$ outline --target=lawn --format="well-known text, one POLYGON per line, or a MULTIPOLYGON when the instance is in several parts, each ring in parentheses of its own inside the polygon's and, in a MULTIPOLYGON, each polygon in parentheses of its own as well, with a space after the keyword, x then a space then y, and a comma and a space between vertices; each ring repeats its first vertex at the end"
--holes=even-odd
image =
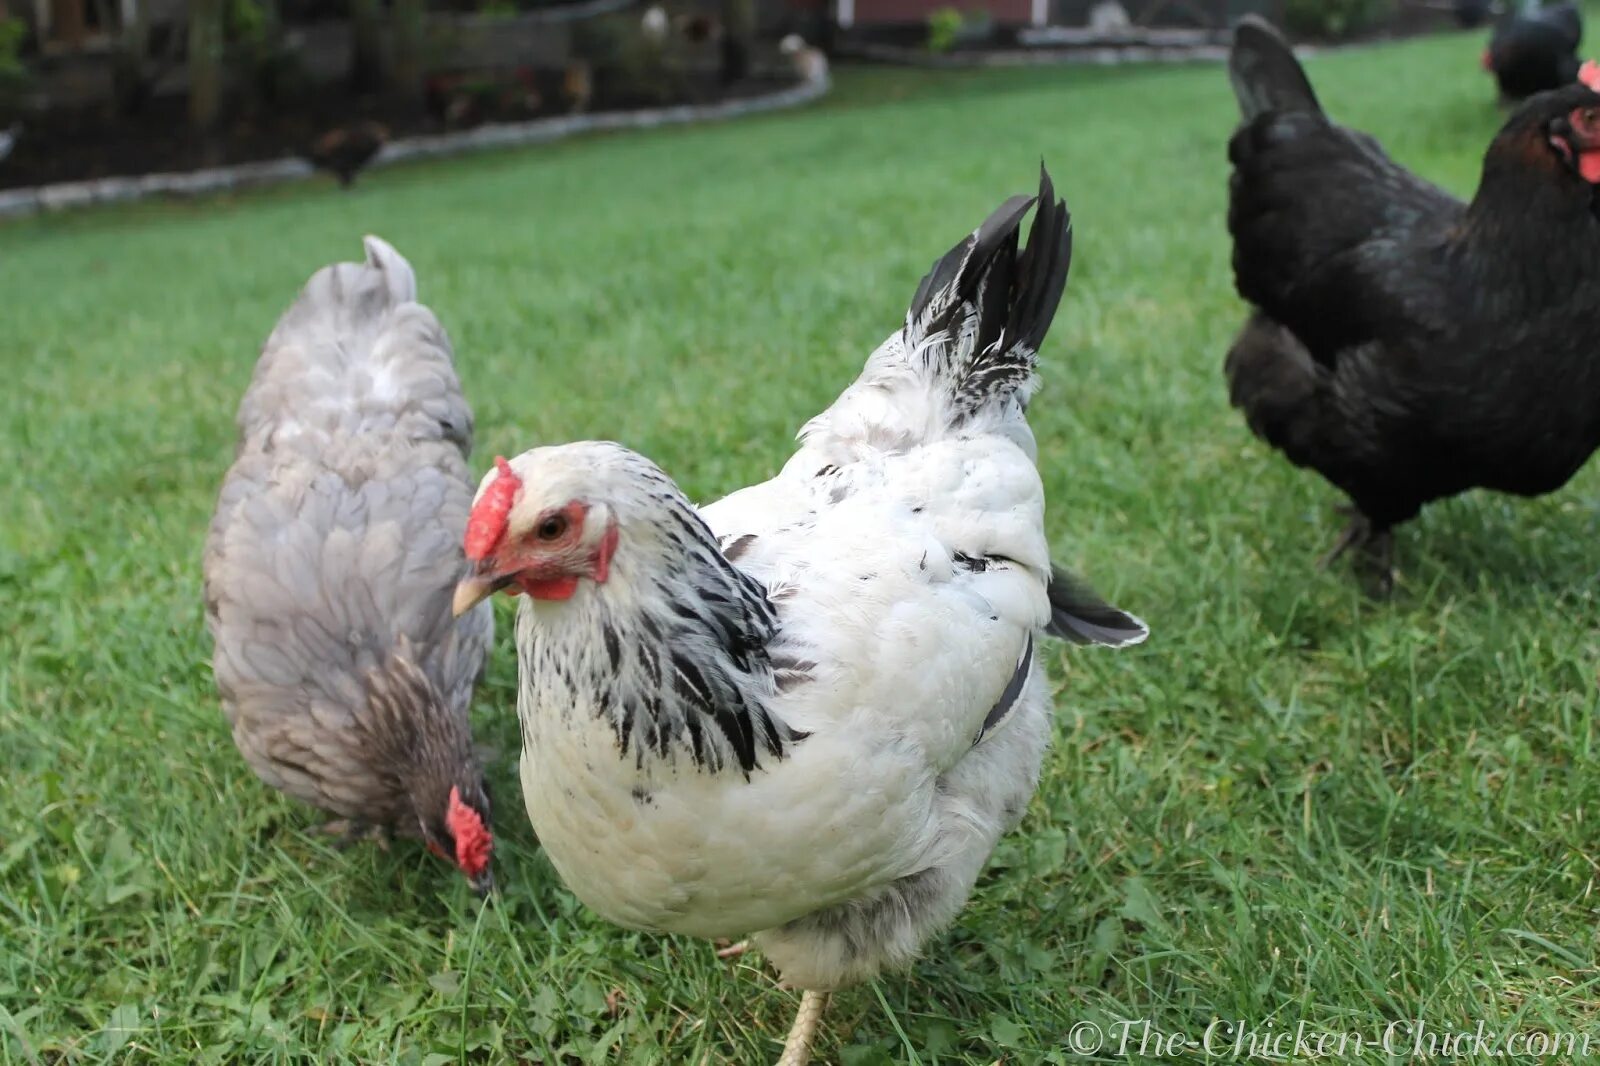
MULTIPOLYGON (((774 471, 800 423, 834 397, 898 318, 926 266, 1008 194, 1033 190, 1042 155, 1078 220, 1075 270, 1043 358, 1046 386, 1033 407, 1056 554, 1154 627, 1148 646, 1119 654, 1056 648, 1057 740, 1024 827, 1004 843, 959 922, 912 971, 836 996, 820 1058, 849 1065, 1068 1062, 1073 1025, 1140 1019, 1197 1037, 1212 1021, 1378 1033, 1392 1020, 1564 1033, 1600 1031, 1596 883, 1599 469, 1532 503, 1476 494, 1435 507, 1398 537, 1403 584, 1390 604, 1365 602, 1346 569, 1312 565, 1337 531, 1334 491, 1256 443, 1226 401, 1220 362, 1241 316, 1227 263, 1224 144, 1235 113, 1221 68, 926 73, 846 69, 823 106, 736 124, 608 137, 373 173, 349 196, 319 183, 194 204, 156 204, 0 227, 3 452, 0 581, 8 614, 0 676, 0 1062, 760 1063, 774 1058, 797 1002, 754 957, 722 963, 705 943, 622 932, 578 907, 532 842, 517 792, 509 608, 475 718, 497 748, 499 898, 481 907, 454 872, 411 844, 337 852, 308 830, 319 818, 262 787, 235 752, 213 694, 199 592, 200 543, 232 445, 232 415, 262 340, 308 274, 379 232, 407 255, 451 336, 479 427, 477 465, 540 442, 611 436, 655 457, 693 496, 710 499, 774 471)), ((1498 116, 1472 35, 1319 58, 1310 70, 1328 107, 1452 190, 1468 194, 1498 116)), ((1111 1041, 1097 1061, 1151 1061, 1111 1041)))

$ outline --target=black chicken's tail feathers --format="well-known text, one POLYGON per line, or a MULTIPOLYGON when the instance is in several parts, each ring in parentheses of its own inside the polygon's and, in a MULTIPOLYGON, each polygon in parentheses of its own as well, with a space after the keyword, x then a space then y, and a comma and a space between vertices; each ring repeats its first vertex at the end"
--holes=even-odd
POLYGON ((1048 173, 1042 165, 1038 197, 1014 196, 1001 205, 975 231, 937 261, 921 281, 907 313, 904 337, 912 361, 922 360, 930 376, 950 393, 953 413, 960 420, 997 401, 1007 401, 1020 392, 1025 400, 1033 381, 1038 349, 1059 306, 1069 270, 1072 251, 1071 216, 1063 200, 1057 199, 1048 173), (1017 251, 1021 220, 1035 203, 1038 209, 1024 249, 1017 251))
POLYGON ((1540 8, 1536 13, 1536 17, 1559 30, 1574 50, 1580 47, 1583 35, 1582 16, 1577 4, 1569 1, 1540 8))
POLYGON ((1289 44, 1272 24, 1259 16, 1250 15, 1242 19, 1236 27, 1229 62, 1230 78, 1245 122, 1269 112, 1305 112, 1320 113, 1322 109, 1308 78, 1289 44))
POLYGON ((1255 435, 1282 452, 1298 466, 1314 465, 1319 457, 1324 458, 1338 446, 1330 442, 1325 418, 1325 374, 1320 373, 1312 355, 1290 330, 1259 312, 1249 318, 1227 354, 1225 368, 1231 405, 1241 410, 1255 435))

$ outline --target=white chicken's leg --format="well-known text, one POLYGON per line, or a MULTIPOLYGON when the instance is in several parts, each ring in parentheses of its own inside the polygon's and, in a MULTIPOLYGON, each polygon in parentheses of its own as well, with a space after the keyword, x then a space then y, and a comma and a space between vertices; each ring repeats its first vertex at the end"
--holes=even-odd
POLYGON ((719 947, 716 954, 719 959, 729 959, 741 956, 749 949, 751 943, 747 940, 742 940, 738 942, 719 947))
POLYGON ((796 1019, 786 1040, 783 1053, 776 1066, 806 1066, 810 1059, 812 1048, 820 1021, 828 1002, 828 993, 806 990, 803 995, 796 1019))

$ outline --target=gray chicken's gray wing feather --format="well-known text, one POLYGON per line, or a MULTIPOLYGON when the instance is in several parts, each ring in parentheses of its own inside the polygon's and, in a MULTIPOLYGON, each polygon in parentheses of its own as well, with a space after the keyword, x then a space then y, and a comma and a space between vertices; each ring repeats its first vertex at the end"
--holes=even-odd
MULTIPOLYGON (((472 767, 468 705, 493 637, 488 603, 456 621, 451 613, 452 590, 467 568, 460 544, 473 492, 466 463, 473 421, 453 368, 449 341, 430 310, 414 302, 416 284, 408 264, 385 243, 369 237, 366 264, 338 264, 317 272, 269 338, 239 413, 241 444, 222 487, 205 546, 203 567, 206 620, 214 640, 213 667, 223 706, 241 752, 267 784, 346 817, 390 825, 408 815, 407 781, 423 749, 472 767), (411 693, 406 743, 374 744, 375 692, 411 693), (415 669, 424 684, 386 684, 387 674, 415 669)), ((458 768, 432 767, 447 776, 458 768)))

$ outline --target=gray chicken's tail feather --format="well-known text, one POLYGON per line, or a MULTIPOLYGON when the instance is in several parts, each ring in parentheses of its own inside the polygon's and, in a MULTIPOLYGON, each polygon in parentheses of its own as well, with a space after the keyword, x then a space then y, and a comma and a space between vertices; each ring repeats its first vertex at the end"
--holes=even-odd
POLYGON ((409 262, 388 242, 371 235, 364 238, 364 261, 332 263, 313 274, 269 335, 238 413, 241 449, 265 442, 276 445, 310 432, 338 437, 375 432, 395 432, 418 440, 447 439, 467 455, 472 448, 472 417, 455 371, 449 340, 437 317, 417 300, 417 277, 409 262))
POLYGON ((369 234, 363 237, 363 244, 366 255, 366 265, 380 272, 394 303, 413 302, 417 297, 417 285, 414 270, 406 259, 390 244, 378 236, 369 234))
POLYGON ((959 420, 1020 395, 1024 401, 1033 382, 1038 349, 1060 303, 1070 266, 1072 250, 1071 216, 1063 201, 1057 198, 1048 171, 1041 165, 1038 197, 1014 196, 1001 205, 971 234, 938 260, 920 283, 908 310, 904 336, 914 357, 920 357, 934 380, 948 392, 953 415, 959 420), (1030 207, 1038 207, 1025 247, 1018 253, 1020 226, 1030 207))
POLYGON ((374 235, 364 237, 365 261, 361 263, 340 262, 319 270, 307 283, 292 306, 285 312, 267 343, 266 350, 293 342, 314 343, 329 338, 339 338, 345 343, 365 348, 375 342, 392 309, 417 300, 416 274, 407 260, 389 243, 374 235))
POLYGON ((1230 79, 1245 122, 1269 112, 1299 112, 1322 113, 1322 108, 1306 74, 1288 42, 1270 22, 1258 16, 1250 15, 1242 19, 1236 27, 1229 62, 1230 79))

